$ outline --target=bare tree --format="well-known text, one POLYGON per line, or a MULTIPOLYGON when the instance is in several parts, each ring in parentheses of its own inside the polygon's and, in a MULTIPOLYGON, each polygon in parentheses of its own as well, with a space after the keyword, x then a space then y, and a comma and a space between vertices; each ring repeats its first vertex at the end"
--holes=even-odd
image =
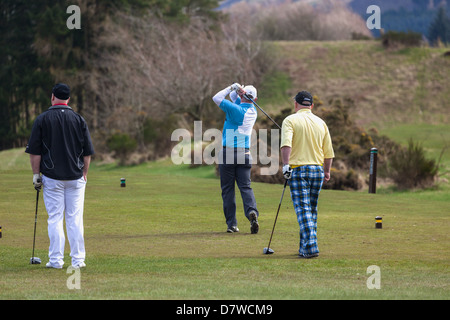
POLYGON ((226 28, 222 26, 225 38, 202 19, 192 18, 189 24, 169 23, 153 16, 141 18, 122 15, 118 17, 120 23, 111 24, 111 29, 106 32, 102 40, 104 47, 109 48, 102 55, 99 62, 101 69, 107 70, 109 77, 103 81, 103 90, 108 91, 101 95, 111 107, 127 102, 148 113, 149 116, 158 116, 173 112, 188 113, 195 119, 201 119, 205 108, 215 90, 232 81, 247 81, 254 82, 258 72, 253 71, 254 63, 262 54, 262 44, 245 30, 239 29, 238 24, 228 23, 226 28))
POLYGON ((134 106, 139 111, 143 111, 153 117, 163 116, 169 113, 188 113, 195 119, 201 119, 207 101, 210 97, 215 83, 222 81, 224 77, 230 77, 231 73, 227 64, 223 62, 224 50, 223 44, 209 27, 199 19, 193 19, 190 23, 182 25, 169 23, 152 16, 141 18, 122 15, 116 18, 121 22, 113 25, 111 30, 105 35, 104 41, 107 46, 117 46, 117 50, 113 50, 102 56, 102 60, 112 75, 112 86, 103 86, 111 91, 108 99, 114 99, 110 105, 122 104, 126 101, 134 106), (123 86, 121 90, 116 86, 123 86))
POLYGON ((252 13, 247 16, 252 23, 253 33, 260 34, 260 39, 269 40, 286 40, 290 41, 301 40, 342 40, 351 39, 353 33, 362 34, 369 37, 371 36, 369 31, 366 27, 363 19, 349 9, 343 1, 329 0, 324 0, 316 3, 314 8, 309 2, 288 0, 283 1, 277 0, 272 1, 245 3, 241 3, 234 6, 230 9, 230 14, 234 16, 242 16, 243 11, 252 13))
POLYGON ((97 90, 102 109, 96 116, 102 119, 104 124, 101 131, 104 137, 118 130, 125 132, 134 137, 142 145, 144 127, 147 119, 162 119, 172 114, 178 114, 184 121, 218 119, 224 116, 212 102, 211 98, 216 91, 234 82, 258 85, 262 74, 267 71, 271 63, 261 41, 252 37, 249 30, 240 28, 237 21, 229 21, 225 24, 214 25, 210 20, 200 17, 191 17, 188 22, 170 22, 150 14, 141 17, 119 14, 105 22, 103 36, 98 39, 101 51, 96 62, 97 68, 92 85, 97 90))

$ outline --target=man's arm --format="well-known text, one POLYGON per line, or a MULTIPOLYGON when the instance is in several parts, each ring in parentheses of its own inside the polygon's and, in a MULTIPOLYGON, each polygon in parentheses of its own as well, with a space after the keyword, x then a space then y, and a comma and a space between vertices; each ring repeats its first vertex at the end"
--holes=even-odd
POLYGON ((292 168, 290 167, 289 162, 291 151, 292 150, 291 147, 287 146, 283 146, 281 149, 282 159, 282 169, 283 175, 285 178, 286 179, 290 179, 291 177, 292 172, 292 168))
POLYGON ((33 184, 36 190, 40 190, 42 185, 42 181, 40 175, 40 169, 41 155, 36 155, 30 154, 30 162, 33 174, 33 184))
POLYGON ((91 156, 84 156, 83 161, 84 159, 83 176, 84 180, 87 181, 87 176, 91 160, 91 156))
POLYGON ((33 174, 38 174, 40 173, 40 169, 41 155, 36 155, 30 154, 30 161, 33 174))
POLYGON ((218 92, 213 98, 213 100, 217 106, 220 106, 222 102, 225 98, 231 91, 231 87, 228 87, 218 92))
POLYGON ((325 176, 324 177, 324 182, 328 182, 330 179, 330 172, 334 156, 334 150, 333 150, 331 137, 327 126, 325 124, 326 134, 324 140, 323 146, 324 156, 325 156, 324 163, 323 167, 325 176))
POLYGON ((292 149, 292 148, 287 146, 283 146, 281 149, 282 163, 284 165, 288 165, 289 163, 290 156, 292 149))
MULTIPOLYGON (((222 102, 226 97, 226 96, 234 91, 236 91, 242 87, 240 84, 236 83, 234 83, 234 84, 220 91, 213 97, 213 101, 220 107, 220 106, 222 102)), ((238 98, 236 97, 234 100, 235 100, 238 98)))
POLYGON ((333 160, 333 158, 329 158, 324 160, 324 165, 323 167, 325 176, 324 177, 324 181, 327 182, 330 180, 330 172, 333 160))

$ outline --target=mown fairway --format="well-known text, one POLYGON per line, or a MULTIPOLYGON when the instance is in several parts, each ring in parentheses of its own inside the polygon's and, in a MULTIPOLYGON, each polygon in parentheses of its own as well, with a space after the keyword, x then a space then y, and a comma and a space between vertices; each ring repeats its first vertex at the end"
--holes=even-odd
MULTIPOLYGON (((268 257, 261 252, 267 246, 283 185, 253 184, 260 212, 260 234, 252 235, 241 211, 242 206, 238 195, 238 218, 241 233, 227 234, 223 216, 219 182, 211 167, 192 169, 173 165, 167 161, 126 168, 94 163, 89 174, 85 206, 85 234, 87 254, 87 268, 81 270, 81 290, 68 290, 66 268, 61 270, 46 269, 48 242, 46 226, 46 214, 41 194, 40 200, 35 255, 44 260, 42 265, 29 265, 32 248, 35 198, 27 155, 20 149, 1 152, 0 171, 2 182, 0 186, 0 224, 4 230, 0 242, 0 299, 325 299, 450 299, 449 188, 430 191, 370 195, 365 192, 322 191, 319 206, 318 230, 320 257, 314 260, 297 259, 298 226, 289 195, 286 193, 271 246, 276 253, 268 257), (368 289, 366 283, 369 276, 366 269, 372 265, 380 266, 382 289, 368 289), (383 229, 374 229, 376 215, 383 216, 383 229), (127 188, 120 188, 121 177, 126 178, 127 188)), ((71 263, 66 243, 66 267, 71 263)))

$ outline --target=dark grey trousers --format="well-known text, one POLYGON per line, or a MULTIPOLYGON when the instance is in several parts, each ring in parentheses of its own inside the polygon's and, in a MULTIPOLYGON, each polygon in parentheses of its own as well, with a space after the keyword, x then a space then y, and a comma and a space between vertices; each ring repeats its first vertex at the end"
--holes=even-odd
POLYGON ((255 211, 258 217, 259 216, 253 191, 251 187, 251 181, 250 176, 252 167, 251 162, 252 160, 248 149, 243 149, 223 148, 222 155, 219 155, 220 162, 219 167, 223 204, 223 209, 227 225, 229 228, 237 225, 236 212, 235 183, 236 183, 240 191, 243 203, 245 217, 246 216, 248 220, 250 212, 255 211))

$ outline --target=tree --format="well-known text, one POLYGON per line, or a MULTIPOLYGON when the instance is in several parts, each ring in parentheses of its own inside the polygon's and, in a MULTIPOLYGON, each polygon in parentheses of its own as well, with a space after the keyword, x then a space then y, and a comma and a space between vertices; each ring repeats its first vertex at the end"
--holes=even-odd
POLYGON ((42 61, 36 53, 33 46, 36 23, 42 10, 45 5, 45 1, 39 0, 34 1, 16 0, 2 0, 0 4, 0 124, 0 150, 21 146, 26 143, 33 118, 49 103, 49 91, 53 82, 52 78, 44 67, 42 61))
MULTIPOLYGON (((192 16, 187 20, 168 21, 151 14, 140 17, 135 17, 118 13, 114 18, 116 22, 106 26, 103 35, 99 40, 103 49, 101 56, 96 61, 97 65, 108 77, 99 74, 95 82, 102 91, 100 96, 105 107, 103 119, 109 123, 105 130, 119 126, 124 128, 123 119, 128 119, 127 132, 134 136, 139 136, 147 117, 161 119, 171 114, 176 114, 189 120, 216 120, 222 115, 212 103, 211 96, 225 84, 237 81, 258 85, 260 70, 266 70, 272 64, 264 60, 264 49, 241 28, 224 30, 218 29, 216 20, 202 16, 192 16), (131 112, 119 112, 126 109, 131 112)), ((227 24, 235 26, 234 22, 227 24)))
POLYGON ((316 1, 313 5, 306 1, 298 1, 290 0, 280 1, 272 0, 268 1, 241 2, 232 6, 228 10, 232 16, 237 16, 252 22, 252 30, 254 34, 258 34, 260 39, 267 40, 285 40, 289 41, 306 40, 337 40, 352 39, 352 33, 364 35, 370 38, 371 34, 367 28, 364 20, 355 13, 350 10, 340 1, 333 0, 316 1))
POLYGON ((107 24, 114 22, 112 17, 118 12, 131 16, 139 16, 150 10, 160 17, 166 17, 176 20, 194 14, 216 18, 219 14, 211 9, 218 6, 218 0, 73 0, 70 4, 79 6, 81 11, 81 29, 69 30, 66 26, 68 4, 66 0, 0 0, 0 150, 22 146, 26 144, 33 120, 40 113, 48 107, 52 86, 57 82, 67 82, 72 88, 71 106, 86 118, 93 133, 105 124, 102 117, 108 108, 103 102, 100 95, 102 90, 95 81, 98 75, 105 77, 105 71, 96 64, 100 59, 105 50, 99 46, 98 40, 107 24))
POLYGON ((128 134, 119 132, 115 132, 107 141, 107 145, 110 150, 114 152, 119 159, 119 164, 123 166, 126 162, 128 155, 135 150, 137 146, 137 142, 132 138, 128 134))
POLYGON ((444 6, 441 6, 437 12, 436 16, 429 29, 429 38, 430 42, 434 44, 440 41, 444 43, 450 43, 450 19, 447 15, 444 6))

